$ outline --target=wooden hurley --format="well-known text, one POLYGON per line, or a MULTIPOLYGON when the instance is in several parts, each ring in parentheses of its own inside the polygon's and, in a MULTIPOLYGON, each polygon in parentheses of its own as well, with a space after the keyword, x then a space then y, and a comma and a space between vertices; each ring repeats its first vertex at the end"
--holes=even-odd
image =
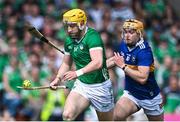
MULTIPOLYGON (((49 86, 43 86, 33 87, 29 87, 25 88, 27 87, 17 86, 17 88, 25 90, 34 90, 45 89, 49 89, 51 87, 49 86)), ((67 86, 63 85, 59 86, 57 86, 57 89, 64 89, 69 88, 67 86)))

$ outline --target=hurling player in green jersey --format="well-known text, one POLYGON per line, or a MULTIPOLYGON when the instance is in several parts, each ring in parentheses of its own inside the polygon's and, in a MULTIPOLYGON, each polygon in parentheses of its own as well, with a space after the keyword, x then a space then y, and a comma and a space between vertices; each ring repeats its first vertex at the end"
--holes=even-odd
POLYGON ((71 91, 66 100, 63 115, 63 120, 73 120, 91 104, 95 109, 99 120, 101 121, 105 120, 110 121, 113 119, 114 97, 113 96, 112 83, 111 83, 106 65, 106 60, 104 46, 101 37, 97 31, 87 26, 87 19, 86 15, 84 11, 80 9, 72 9, 63 14, 63 21, 65 29, 67 33, 67 38, 64 45, 65 53, 62 64, 60 67, 56 77, 50 84, 51 89, 57 89, 57 85, 62 81, 69 81, 75 79, 74 85, 71 91), (71 66, 74 61, 76 67, 76 71, 71 70, 71 66))

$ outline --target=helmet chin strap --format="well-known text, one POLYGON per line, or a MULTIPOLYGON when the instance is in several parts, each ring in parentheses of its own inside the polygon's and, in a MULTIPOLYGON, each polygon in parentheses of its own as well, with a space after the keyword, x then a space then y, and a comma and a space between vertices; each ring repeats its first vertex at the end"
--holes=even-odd
POLYGON ((78 26, 80 30, 83 30, 85 28, 85 24, 83 25, 82 26, 79 22, 78 25, 78 26))
POLYGON ((86 22, 82 21, 78 23, 77 24, 80 30, 84 30, 86 26, 86 22))

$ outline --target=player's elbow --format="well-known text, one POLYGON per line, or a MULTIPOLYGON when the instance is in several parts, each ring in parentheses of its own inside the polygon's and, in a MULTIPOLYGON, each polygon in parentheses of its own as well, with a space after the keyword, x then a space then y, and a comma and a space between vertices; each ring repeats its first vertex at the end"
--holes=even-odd
POLYGON ((97 69, 98 69, 102 68, 103 64, 104 63, 100 62, 98 63, 97 64, 97 69))
POLYGON ((143 85, 147 83, 147 78, 148 80, 149 73, 145 71, 141 71, 139 75, 138 79, 141 85, 142 84, 143 85))
POLYGON ((97 61, 96 61, 95 65, 97 69, 98 69, 102 68, 103 64, 103 61, 101 60, 97 61))

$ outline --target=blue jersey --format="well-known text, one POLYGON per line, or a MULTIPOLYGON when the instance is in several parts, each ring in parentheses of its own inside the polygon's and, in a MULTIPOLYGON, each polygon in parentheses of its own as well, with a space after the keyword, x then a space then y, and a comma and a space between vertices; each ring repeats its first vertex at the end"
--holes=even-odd
POLYGON ((158 95, 158 94, 160 91, 160 90, 155 79, 154 72, 154 61, 152 52, 150 47, 147 41, 140 40, 136 45, 136 47, 131 50, 129 50, 125 42, 123 40, 122 43, 120 45, 119 51, 120 55, 124 57, 125 62, 128 66, 129 67, 135 70, 139 69, 138 68, 138 66, 148 66, 150 67, 150 71, 146 84, 143 85, 139 83, 126 74, 125 77, 125 90, 129 91, 132 95, 138 99, 142 100, 147 99, 151 99, 158 95))

